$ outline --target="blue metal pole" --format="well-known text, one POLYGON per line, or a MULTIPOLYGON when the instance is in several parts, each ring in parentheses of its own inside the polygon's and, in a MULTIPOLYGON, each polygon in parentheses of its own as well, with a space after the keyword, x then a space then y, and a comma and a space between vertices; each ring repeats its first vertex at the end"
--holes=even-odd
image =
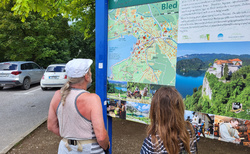
POLYGON ((107 107, 105 103, 105 101, 107 98, 107 54, 108 44, 107 40, 108 36, 107 37, 108 31, 108 0, 96 0, 96 4, 95 25, 96 25, 95 29, 96 57, 95 56, 96 64, 96 94, 100 96, 102 102, 103 110, 103 114, 105 126, 108 131, 109 136, 110 140, 110 153, 112 153, 112 118, 110 117, 107 118, 107 107))

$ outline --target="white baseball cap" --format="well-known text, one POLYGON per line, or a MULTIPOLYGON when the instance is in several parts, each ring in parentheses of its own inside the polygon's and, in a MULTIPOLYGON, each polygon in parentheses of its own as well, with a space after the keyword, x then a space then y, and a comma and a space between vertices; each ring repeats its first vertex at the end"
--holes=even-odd
POLYGON ((68 76, 68 77, 75 78, 83 77, 88 71, 90 67, 93 62, 93 60, 89 59, 84 59, 78 58, 80 59, 74 59, 69 61, 66 65, 65 69, 68 76))

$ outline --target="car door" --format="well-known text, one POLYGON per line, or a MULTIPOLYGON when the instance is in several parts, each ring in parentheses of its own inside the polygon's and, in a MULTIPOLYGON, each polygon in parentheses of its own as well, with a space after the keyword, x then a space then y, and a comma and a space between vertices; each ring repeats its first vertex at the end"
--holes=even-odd
POLYGON ((25 71, 28 77, 29 75, 30 79, 30 82, 33 83, 37 80, 36 77, 35 72, 34 74, 32 63, 27 63, 23 66, 25 66, 25 71))
POLYGON ((32 67, 32 71, 34 76, 34 82, 40 82, 41 79, 44 73, 44 69, 40 67, 40 66, 35 63, 31 63, 32 67))

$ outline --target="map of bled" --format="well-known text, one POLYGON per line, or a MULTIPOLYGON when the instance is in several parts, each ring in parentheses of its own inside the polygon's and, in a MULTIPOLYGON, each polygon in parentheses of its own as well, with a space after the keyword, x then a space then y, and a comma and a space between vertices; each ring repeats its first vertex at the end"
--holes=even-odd
POLYGON ((166 2, 161 2, 114 9, 109 9, 108 16, 108 79, 110 80, 134 82, 145 83, 152 83, 166 85, 175 85, 176 68, 177 40, 178 6, 177 1, 170 1, 166 2))

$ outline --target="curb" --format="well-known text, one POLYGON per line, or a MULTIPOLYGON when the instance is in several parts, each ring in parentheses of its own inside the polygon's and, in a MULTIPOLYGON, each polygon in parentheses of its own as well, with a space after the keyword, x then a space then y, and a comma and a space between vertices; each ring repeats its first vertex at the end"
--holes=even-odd
POLYGON ((17 138, 11 143, 6 147, 0 151, 0 154, 4 154, 6 153, 12 148, 19 142, 22 140, 28 135, 41 125, 46 121, 47 121, 47 117, 42 120, 42 121, 35 125, 30 129, 17 138))

